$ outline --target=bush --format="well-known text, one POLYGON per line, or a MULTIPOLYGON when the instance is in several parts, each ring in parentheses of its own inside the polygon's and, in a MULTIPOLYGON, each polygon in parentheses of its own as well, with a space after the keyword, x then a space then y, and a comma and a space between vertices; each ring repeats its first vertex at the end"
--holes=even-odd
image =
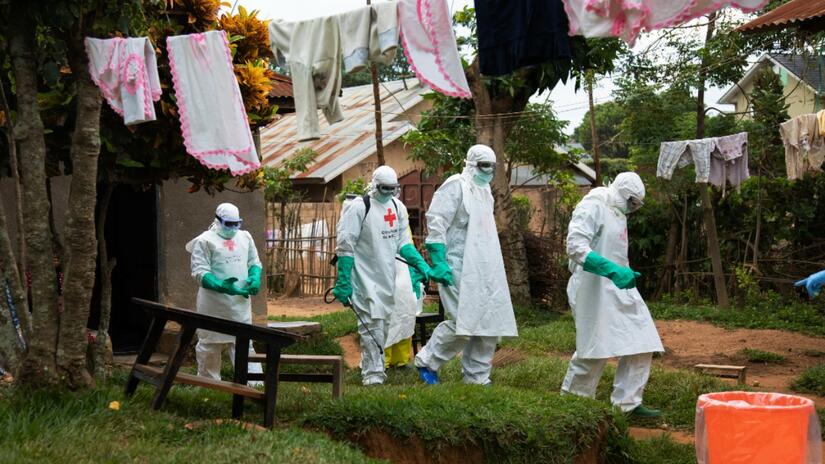
POLYGON ((535 209, 531 204, 528 196, 515 194, 511 198, 515 211, 517 223, 522 230, 528 230, 530 222, 535 209))
POLYGON ((825 364, 821 364, 807 369, 796 379, 795 379, 791 385, 791 389, 798 392, 807 393, 812 393, 821 396, 825 396, 825 364))
POLYGON ((738 354, 746 358, 748 362, 754 363, 775 364, 781 364, 786 361, 786 357, 775 353, 754 349, 745 348, 739 351, 738 354))

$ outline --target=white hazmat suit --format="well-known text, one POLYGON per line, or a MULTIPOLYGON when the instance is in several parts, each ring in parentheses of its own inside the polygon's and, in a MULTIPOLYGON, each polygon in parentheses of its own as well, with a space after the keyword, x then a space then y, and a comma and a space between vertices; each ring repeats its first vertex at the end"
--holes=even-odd
POLYGON ((485 145, 475 145, 468 150, 463 172, 449 177, 438 189, 426 214, 429 233, 425 244, 446 244, 446 262, 452 270, 453 286, 439 284, 439 294, 448 318, 437 326, 428 342, 415 358, 415 366, 437 372, 442 365, 460 353, 464 382, 474 384, 489 385, 493 358, 499 337, 514 337, 518 335, 493 212, 494 202, 489 184, 492 174, 483 183, 476 180, 482 174, 475 162, 495 162, 495 152, 485 145))
MULTIPOLYGON (((244 286, 250 266, 262 266, 250 232, 240 230, 231 238, 222 237, 220 220, 216 218, 207 230, 186 244, 186 249, 191 255, 191 274, 201 286, 205 274, 210 273, 219 279, 237 278, 239 287, 244 286)), ((197 295, 196 306, 197 312, 248 324, 252 323, 251 299, 243 296, 226 294, 200 286, 197 295)), ((198 365, 198 375, 220 380, 221 354, 226 349, 234 368, 235 352, 235 338, 230 335, 199 329, 196 350, 196 357, 198 365)), ((216 209, 216 216, 228 221, 240 221, 238 207, 228 203, 223 203, 216 209)), ((262 373, 260 363, 249 363, 249 373, 262 373)), ((250 382, 250 385, 260 385, 262 382, 250 382)), ((249 353, 254 354, 251 343, 249 353)))
POLYGON ((665 351, 645 302, 636 288, 620 289, 608 278, 584 270, 583 265, 590 253, 594 252, 619 266, 628 267, 628 239, 626 213, 634 208, 628 206, 632 197, 640 206, 646 192, 640 177, 634 173, 620 173, 611 185, 592 189, 575 208, 569 226, 567 238, 567 250, 572 274, 567 287, 568 299, 574 315, 576 330, 576 348, 562 386, 562 392, 593 398, 607 358, 620 357, 610 401, 624 411, 631 411, 641 405, 643 392, 648 379, 653 353, 665 351))
POLYGON ((388 166, 380 166, 373 174, 367 198, 371 203, 369 214, 367 214, 363 197, 355 197, 342 211, 342 215, 337 227, 336 256, 354 258, 354 268, 352 272, 352 305, 363 323, 359 323, 362 381, 364 385, 382 384, 386 378, 384 357, 377 343, 383 347, 387 334, 387 319, 395 304, 394 298, 396 271, 395 257, 403 246, 409 244, 407 209, 400 200, 393 198, 380 202, 377 185, 398 185, 396 172, 388 166))

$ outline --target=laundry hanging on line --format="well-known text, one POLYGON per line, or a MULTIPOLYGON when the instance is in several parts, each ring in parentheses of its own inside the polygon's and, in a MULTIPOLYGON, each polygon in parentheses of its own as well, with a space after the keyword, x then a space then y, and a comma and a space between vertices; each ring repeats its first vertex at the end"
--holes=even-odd
POLYGON ((180 116, 181 128, 186 151, 204 165, 213 169, 228 169, 234 175, 241 175, 261 168, 255 147, 238 83, 234 73, 231 55, 225 31, 209 31, 202 33, 167 37, 166 42, 175 93, 180 116))
POLYGON ((815 114, 802 114, 780 124, 780 134, 783 140, 785 151, 785 158, 786 170, 788 179, 793 180, 799 179, 807 172, 822 172, 821 166, 825 160, 825 109, 815 114))
POLYGON ((99 39, 86 37, 84 42, 89 64, 89 73, 92 80, 99 88, 105 99, 113 110, 123 118, 126 126, 156 120, 156 115, 153 102, 160 100, 161 92, 155 50, 148 38, 121 38, 99 39))
POLYGON ((317 109, 321 109, 329 124, 340 122, 344 117, 338 100, 342 83, 342 72, 355 72, 365 69, 370 63, 389 64, 394 60, 398 42, 397 3, 393 1, 374 4, 336 15, 295 22, 273 21, 269 23, 270 45, 274 55, 280 63, 289 67, 292 80, 298 127, 298 141, 319 139, 320 133, 317 109))
POLYGON ((447 96, 458 98, 472 98, 472 96, 458 51, 449 8, 446 0, 400 0, 398 6, 398 18, 402 45, 408 62, 420 81, 426 84, 434 90, 447 96))
POLYGON ((662 142, 660 146, 660 152, 657 165, 657 177, 670 180, 675 170, 692 164, 695 168, 695 182, 700 183, 708 183, 724 189, 728 183, 733 187, 737 187, 750 177, 748 165, 748 154, 747 150, 748 138, 747 131, 725 136, 691 140, 662 142))
POLYGON ((767 0, 583 0, 563 0, 569 20, 569 34, 587 37, 618 37, 632 45, 642 30, 650 31, 674 26, 727 7, 734 7, 746 13, 761 9, 767 4, 767 0))
POLYGON ((477 21, 478 55, 481 74, 495 76, 508 74, 520 67, 550 62, 570 62, 571 57, 568 32, 568 20, 561 0, 475 0, 475 12, 477 21))

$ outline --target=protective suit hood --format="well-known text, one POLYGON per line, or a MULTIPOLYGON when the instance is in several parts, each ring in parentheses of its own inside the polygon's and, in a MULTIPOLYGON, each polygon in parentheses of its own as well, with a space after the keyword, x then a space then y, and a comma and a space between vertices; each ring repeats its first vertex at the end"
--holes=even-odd
POLYGON ((377 190, 380 185, 391 185, 398 186, 398 179, 396 171, 388 166, 384 165, 378 167, 373 173, 371 181, 368 187, 368 193, 369 195, 382 203, 388 201, 389 197, 385 197, 382 193, 377 190))
POLYGON ((609 190, 610 198, 610 204, 626 214, 635 211, 641 204, 645 197, 645 187, 640 177, 635 172, 623 172, 618 175, 612 183, 608 185, 607 189, 609 190), (631 197, 638 203, 633 207, 629 207, 628 204, 631 197))
POLYGON ((488 146, 481 144, 470 146, 465 158, 465 166, 462 172, 462 177, 469 181, 474 185, 479 186, 472 181, 475 176, 484 174, 476 167, 475 163, 482 161, 496 163, 496 156, 494 151, 488 146))

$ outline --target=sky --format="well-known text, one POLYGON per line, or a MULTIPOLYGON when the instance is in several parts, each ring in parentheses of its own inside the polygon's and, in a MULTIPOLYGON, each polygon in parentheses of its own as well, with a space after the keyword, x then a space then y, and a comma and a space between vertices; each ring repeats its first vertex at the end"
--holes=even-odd
MULTIPOLYGON (((233 5, 240 4, 248 10, 259 10, 258 17, 262 19, 282 19, 288 21, 295 21, 336 14, 360 7, 367 3, 363 0, 232 0, 233 5)), ((580 124, 588 108, 588 97, 585 91, 575 91, 573 80, 565 84, 559 83, 550 94, 549 99, 559 119, 569 122, 565 132, 569 134, 580 124)), ((599 79, 594 89, 594 103, 602 103, 610 100, 614 86, 612 77, 604 76, 599 79)), ((725 104, 721 106, 716 103, 726 89, 712 87, 706 90, 705 97, 706 104, 716 106, 723 110, 731 108, 725 104)), ((472 0, 448 0, 452 11, 460 10, 467 5, 472 5, 472 0)), ((643 49, 656 37, 652 34, 640 37, 634 49, 643 49)), ((533 101, 545 101, 549 96, 545 94, 533 96, 533 101)))

